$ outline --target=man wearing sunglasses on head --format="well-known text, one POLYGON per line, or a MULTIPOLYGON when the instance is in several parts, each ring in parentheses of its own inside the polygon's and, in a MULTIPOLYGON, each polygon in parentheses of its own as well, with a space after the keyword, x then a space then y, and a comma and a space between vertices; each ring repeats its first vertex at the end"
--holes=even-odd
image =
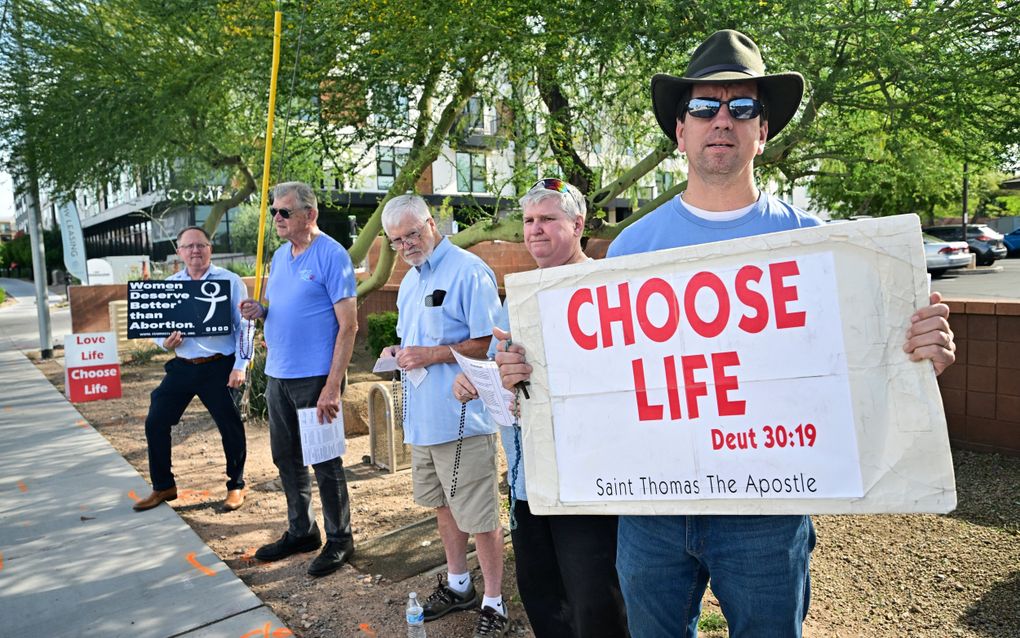
MULTIPOLYGON (((296 553, 313 551, 323 545, 311 502, 311 481, 303 459, 297 410, 314 407, 320 424, 332 422, 341 409, 341 387, 352 353, 357 327, 356 286, 352 263, 346 250, 335 240, 319 230, 317 200, 310 186, 297 182, 278 184, 273 190, 271 211, 278 236, 286 242, 273 254, 266 291, 268 307, 251 298, 241 303, 241 313, 248 319, 263 319, 267 353, 265 372, 268 378, 266 393, 272 455, 280 474, 288 508, 288 528, 279 540, 259 548, 254 557, 264 561, 277 561, 296 553)), ((317 577, 334 572, 349 560, 354 551, 348 492, 341 457, 313 465, 321 503, 327 543, 308 567, 308 574, 317 577)))
MULTIPOLYGON (((753 160, 796 113, 803 93, 803 79, 797 72, 766 75, 759 49, 746 35, 730 30, 715 33, 696 49, 684 76, 656 75, 651 82, 654 115, 663 131, 688 158, 688 190, 623 230, 607 251, 613 257, 820 225, 820 220, 758 189, 753 176, 753 160)), ((816 541, 812 522, 808 516, 705 516, 620 516, 618 533, 617 568, 626 604, 629 627, 634 638, 690 638, 696 635, 702 597, 709 580, 728 623, 730 637, 799 638, 809 602, 809 558, 816 541)), ((926 307, 915 313, 903 348, 916 361, 931 360, 938 374, 955 360, 955 348, 947 319, 949 310, 936 292, 926 307)), ((531 375, 521 347, 502 343, 497 357, 504 386, 510 388, 531 375)))
POLYGON ((474 637, 506 635, 509 625, 501 593, 503 561, 503 534, 499 519, 496 428, 484 415, 481 405, 462 406, 449 392, 458 370, 451 348, 472 358, 484 358, 500 308, 494 273, 480 258, 454 245, 440 234, 423 197, 407 194, 389 200, 382 211, 382 224, 391 246, 411 268, 401 281, 397 299, 399 344, 385 348, 381 356, 394 356, 403 376, 402 411, 405 442, 412 446, 412 478, 414 502, 435 509, 439 531, 447 560, 447 579, 437 574, 437 588, 422 603, 426 623, 452 612, 480 607, 474 637), (474 535, 484 588, 481 602, 471 581, 466 554, 469 533, 474 535))
MULTIPOLYGON (((626 613, 615 567, 617 536, 617 516, 596 515, 540 516, 531 512, 526 495, 521 428, 516 425, 502 429, 501 437, 508 464, 507 480, 510 490, 512 521, 511 532, 519 593, 536 638, 624 638, 628 635, 626 613)), ((545 178, 537 182, 521 199, 524 244, 540 269, 579 263, 588 260, 581 247, 586 211, 584 198, 577 188, 557 178, 545 178)), ((456 377, 452 391, 455 397, 465 403, 478 398, 477 390, 463 373, 456 377)), ((504 306, 488 355, 494 356, 499 341, 509 338, 509 319, 504 306)))

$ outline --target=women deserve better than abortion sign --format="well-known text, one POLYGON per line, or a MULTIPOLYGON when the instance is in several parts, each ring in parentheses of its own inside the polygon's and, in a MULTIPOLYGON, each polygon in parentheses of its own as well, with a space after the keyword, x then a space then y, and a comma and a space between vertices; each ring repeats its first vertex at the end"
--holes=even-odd
POLYGON ((949 511, 956 501, 944 416, 930 363, 912 363, 901 349, 912 312, 927 303, 927 284, 917 218, 905 216, 787 232, 514 275, 506 281, 515 342, 523 344, 534 367, 532 400, 522 402, 529 503, 539 513, 597 512, 610 513, 777 513, 949 511))

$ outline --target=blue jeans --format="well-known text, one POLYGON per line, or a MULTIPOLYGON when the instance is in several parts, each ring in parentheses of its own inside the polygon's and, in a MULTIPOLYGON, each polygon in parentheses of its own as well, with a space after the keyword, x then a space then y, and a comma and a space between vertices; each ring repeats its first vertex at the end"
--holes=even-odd
POLYGON ((626 605, 629 627, 633 638, 692 638, 696 637, 702 597, 710 578, 713 592, 719 601, 732 638, 799 638, 810 599, 809 560, 816 541, 813 526, 808 516, 706 516, 620 516, 618 537, 617 568, 626 605))
MULTIPOLYGON (((327 376, 284 379, 268 377, 266 395, 269 417, 270 446, 274 463, 278 468, 288 507, 289 532, 292 536, 303 537, 317 533, 311 497, 311 480, 303 461, 297 410, 304 408, 314 408, 327 376)), ((348 489, 342 461, 340 457, 312 466, 318 487, 327 541, 352 542, 348 489)))

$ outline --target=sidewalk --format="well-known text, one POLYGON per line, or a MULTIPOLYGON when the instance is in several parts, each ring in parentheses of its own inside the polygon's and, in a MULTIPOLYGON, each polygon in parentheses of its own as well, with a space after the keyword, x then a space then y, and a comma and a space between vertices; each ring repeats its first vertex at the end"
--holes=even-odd
POLYGON ((149 486, 136 472, 17 349, 0 324, 0 525, 0 634, 7 636, 163 638, 175 637, 274 638, 292 635, 272 612, 246 587, 168 505, 139 514, 131 509, 134 499, 148 495, 149 486))

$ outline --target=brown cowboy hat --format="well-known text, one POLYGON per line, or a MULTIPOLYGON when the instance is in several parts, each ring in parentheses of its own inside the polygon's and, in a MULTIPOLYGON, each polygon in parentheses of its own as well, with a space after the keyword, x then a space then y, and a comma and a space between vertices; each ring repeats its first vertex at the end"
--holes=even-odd
POLYGON ((677 114, 680 101, 686 98, 693 84, 718 84, 757 80, 769 127, 768 138, 772 138, 780 132, 796 113, 803 95, 804 81, 800 73, 790 72, 767 75, 759 48, 748 36, 733 30, 721 30, 711 35, 694 52, 684 76, 678 77, 666 74, 657 74, 650 80, 654 114, 662 130, 675 142, 677 114))

